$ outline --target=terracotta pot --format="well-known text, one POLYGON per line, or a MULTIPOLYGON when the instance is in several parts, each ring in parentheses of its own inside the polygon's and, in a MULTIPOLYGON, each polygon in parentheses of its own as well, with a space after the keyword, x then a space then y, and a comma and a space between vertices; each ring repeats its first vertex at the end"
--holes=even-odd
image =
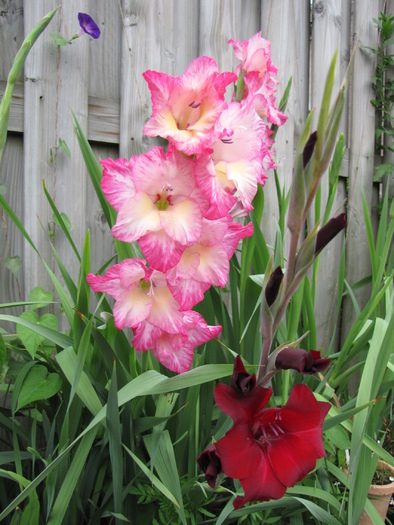
MULTIPOLYGON (((371 485, 368 493, 368 497, 378 512, 384 523, 386 517, 391 497, 394 492, 394 481, 386 485, 371 485)), ((366 512, 364 510, 357 525, 373 525, 373 523, 366 512)), ((379 460, 378 464, 385 468, 392 471, 394 477, 394 468, 387 463, 383 461, 379 460)))

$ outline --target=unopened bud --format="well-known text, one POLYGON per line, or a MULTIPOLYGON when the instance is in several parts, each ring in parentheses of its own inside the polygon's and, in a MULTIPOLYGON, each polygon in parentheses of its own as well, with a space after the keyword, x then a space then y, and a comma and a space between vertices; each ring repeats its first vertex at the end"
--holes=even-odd
POLYGON ((341 231, 345 228, 346 224, 345 213, 343 213, 329 220, 326 225, 321 228, 317 234, 315 248, 315 256, 317 256, 328 243, 341 231))
POLYGON ((222 472, 221 462, 219 458, 216 453, 216 447, 213 443, 204 451, 203 451, 197 459, 199 466, 204 473, 209 486, 212 488, 215 488, 216 479, 218 475, 222 472))
POLYGON ((289 369, 293 369, 303 374, 310 374, 324 371, 328 366, 330 362, 330 359, 322 359, 319 351, 310 350, 309 352, 305 350, 294 348, 285 348, 278 353, 275 362, 275 368, 284 370, 289 369))
POLYGON ((243 364, 241 357, 238 354, 235 360, 234 365, 233 375, 231 381, 231 387, 236 391, 244 395, 248 394, 255 386, 256 382, 255 374, 252 375, 247 372, 243 364))
POLYGON ((306 144, 305 145, 303 152, 303 168, 305 169, 311 158, 317 141, 317 130, 310 135, 306 144))
POLYGON ((282 270, 279 265, 271 274, 265 289, 265 297, 267 304, 269 307, 273 304, 277 297, 279 292, 280 285, 283 279, 283 274, 282 270))

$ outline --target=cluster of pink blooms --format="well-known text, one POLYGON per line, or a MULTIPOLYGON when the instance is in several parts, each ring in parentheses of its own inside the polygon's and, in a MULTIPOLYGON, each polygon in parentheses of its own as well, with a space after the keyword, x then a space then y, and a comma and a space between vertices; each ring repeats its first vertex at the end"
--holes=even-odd
POLYGON ((208 326, 200 314, 192 310, 211 285, 224 287, 227 281, 230 261, 241 239, 253 234, 252 223, 242 226, 233 217, 245 216, 253 209, 252 202, 259 184, 263 185, 267 177, 266 172, 273 167, 269 124, 282 125, 287 118, 275 107, 276 69, 270 58, 270 44, 258 34, 246 42, 231 41, 237 58, 242 61, 236 73, 220 72, 214 60, 205 56, 193 60, 182 76, 176 77, 153 71, 146 71, 143 75, 151 91, 152 115, 144 128, 144 135, 167 138, 169 148, 154 147, 144 154, 127 159, 101 161, 103 168, 102 189, 109 202, 119 214, 111 234, 123 242, 138 242, 145 259, 126 259, 110 268, 105 276, 88 275, 88 281, 95 292, 106 292, 115 298, 114 313, 115 324, 118 329, 133 328, 133 345, 136 350, 150 350, 164 366, 179 373, 189 370, 193 359, 193 348, 219 335, 221 326, 208 326), (237 81, 239 72, 245 87, 230 103, 225 100, 226 88, 237 81))

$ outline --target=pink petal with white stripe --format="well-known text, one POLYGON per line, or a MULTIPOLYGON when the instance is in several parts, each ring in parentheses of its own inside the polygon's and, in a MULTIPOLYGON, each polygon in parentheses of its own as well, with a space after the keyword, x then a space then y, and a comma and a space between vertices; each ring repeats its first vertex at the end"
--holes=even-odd
POLYGON ((133 181, 132 172, 136 157, 131 157, 130 162, 123 158, 115 160, 109 158, 101 161, 100 162, 103 167, 103 177, 101 183, 102 189, 108 201, 117 211, 131 198, 135 196, 135 189, 133 181))

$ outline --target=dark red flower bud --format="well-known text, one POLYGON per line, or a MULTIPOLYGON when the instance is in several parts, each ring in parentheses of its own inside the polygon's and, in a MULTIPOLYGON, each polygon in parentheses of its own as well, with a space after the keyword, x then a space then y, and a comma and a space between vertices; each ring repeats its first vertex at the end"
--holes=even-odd
POLYGON ((216 447, 213 443, 204 451, 203 451, 197 459, 200 469, 204 472, 206 480, 211 488, 215 488, 216 479, 218 475, 222 472, 221 463, 219 458, 216 453, 216 447))
POLYGON ((265 289, 265 298, 268 306, 271 306, 274 302, 276 300, 283 277, 283 273, 281 268, 279 265, 271 274, 265 289))
POLYGON ((275 362, 276 369, 293 369, 304 374, 310 374, 324 371, 328 366, 330 362, 330 359, 322 359, 319 351, 312 350, 309 352, 303 349, 291 348, 285 348, 278 353, 275 362))
POLYGON ((317 140, 317 131, 314 131, 309 137, 305 145, 303 152, 303 168, 305 169, 312 156, 317 140))
POLYGON ((234 368, 233 375, 231 381, 231 387, 236 391, 244 395, 248 394, 255 386, 256 382, 255 374, 252 375, 247 372, 243 364, 241 357, 237 354, 234 364, 234 368))
POLYGON ((321 228, 317 234, 315 248, 315 256, 317 256, 328 243, 341 231, 345 228, 346 224, 345 213, 343 213, 329 220, 326 225, 321 228))

